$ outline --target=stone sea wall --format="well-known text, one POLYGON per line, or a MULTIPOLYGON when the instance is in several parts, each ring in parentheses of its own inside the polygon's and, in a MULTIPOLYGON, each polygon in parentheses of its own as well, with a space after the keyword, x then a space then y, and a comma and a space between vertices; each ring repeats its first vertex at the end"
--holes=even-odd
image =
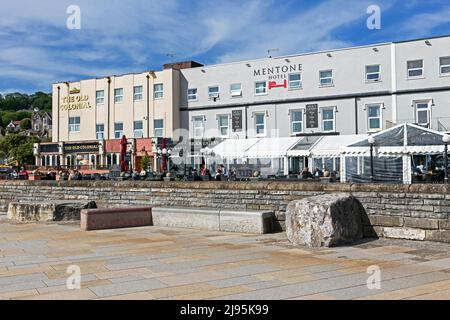
POLYGON ((365 236, 374 236, 423 240, 450 242, 450 186, 434 184, 422 185, 364 184, 341 184, 337 183, 261 181, 243 182, 188 182, 102 181, 15 181, 1 180, 0 185, 0 209, 6 211, 5 207, 12 201, 35 201, 44 202, 50 200, 95 200, 99 207, 137 206, 151 205, 157 206, 203 207, 244 210, 267 210, 274 211, 276 216, 275 224, 281 232, 284 228, 286 205, 291 201, 314 195, 336 192, 348 192, 358 198, 363 205, 367 214, 364 219, 365 229, 365 236))

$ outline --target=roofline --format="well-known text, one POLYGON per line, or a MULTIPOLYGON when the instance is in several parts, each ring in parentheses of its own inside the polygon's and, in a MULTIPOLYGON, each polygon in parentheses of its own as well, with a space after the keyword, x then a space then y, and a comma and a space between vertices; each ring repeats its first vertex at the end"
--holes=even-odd
MULTIPOLYGON (((57 84, 63 84, 67 82, 69 83, 73 83, 81 81, 92 80, 96 80, 105 79, 109 77, 119 77, 129 75, 135 75, 147 73, 152 73, 152 72, 156 73, 157 72, 161 72, 166 71, 164 70, 144 70, 146 71, 138 72, 131 72, 120 74, 113 75, 109 75, 97 77, 89 77, 80 79, 73 81, 62 81, 52 82, 52 85, 57 84)), ((171 69, 166 69, 166 70, 170 70, 171 69)))
MULTIPOLYGON (((261 58, 255 59, 230 62, 207 65, 199 68, 208 68, 224 66, 236 64, 242 64, 267 60, 286 59, 286 58, 299 57, 311 55, 328 53, 335 52, 346 51, 350 50, 367 48, 383 46, 394 44, 404 43, 411 42, 436 39, 442 38, 446 38, 450 37, 450 33, 446 35, 443 35, 430 37, 426 37, 406 40, 385 42, 376 43, 357 46, 345 47, 341 48, 313 51, 303 53, 293 54, 278 56, 261 58)), ((197 68, 191 68, 194 69, 199 69, 197 68)))

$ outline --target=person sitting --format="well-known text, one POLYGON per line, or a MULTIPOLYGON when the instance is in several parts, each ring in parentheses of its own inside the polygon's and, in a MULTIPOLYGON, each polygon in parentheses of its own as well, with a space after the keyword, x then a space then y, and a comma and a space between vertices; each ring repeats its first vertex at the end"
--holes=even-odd
POLYGON ((314 178, 313 177, 313 176, 311 172, 310 172, 308 167, 305 167, 302 172, 301 175, 302 173, 302 179, 314 178))
POLYGON ((321 170, 317 167, 315 170, 314 175, 316 177, 322 177, 323 175, 323 171, 321 170))
POLYGON ((215 180, 220 181, 221 181, 222 171, 220 168, 218 168, 216 173, 215 180))
POLYGON ((25 167, 22 166, 20 170, 19 175, 22 179, 28 180, 28 172, 25 168, 25 167))

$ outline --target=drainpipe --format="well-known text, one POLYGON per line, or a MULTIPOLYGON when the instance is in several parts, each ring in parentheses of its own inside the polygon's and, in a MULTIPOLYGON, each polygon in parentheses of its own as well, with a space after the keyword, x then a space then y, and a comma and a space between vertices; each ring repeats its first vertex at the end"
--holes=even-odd
POLYGON ((110 91, 111 81, 111 77, 107 77, 108 89, 108 97, 107 114, 107 134, 106 139, 109 140, 110 138, 110 104, 111 100, 110 91))
POLYGON ((58 99, 57 106, 57 129, 56 140, 58 143, 59 139, 60 123, 60 113, 59 115, 60 109, 60 86, 58 86, 57 89, 58 89, 57 98, 58 99))
POLYGON ((150 75, 146 75, 147 83, 147 108, 146 112, 147 114, 147 138, 150 138, 150 117, 149 110, 150 106, 149 103, 150 99, 149 82, 150 75))
POLYGON ((354 104, 355 120, 355 134, 358 134, 359 129, 358 128, 358 100, 355 96, 354 100, 354 104))

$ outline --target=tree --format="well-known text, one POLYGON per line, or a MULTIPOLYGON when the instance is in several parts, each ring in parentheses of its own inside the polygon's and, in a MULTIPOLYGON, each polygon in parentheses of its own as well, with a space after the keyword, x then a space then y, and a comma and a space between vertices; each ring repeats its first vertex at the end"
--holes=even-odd
POLYGON ((31 128, 31 120, 29 118, 25 118, 21 120, 20 124, 20 128, 24 130, 27 130, 31 128))
POLYGON ((7 134, 0 142, 0 153, 4 154, 6 158, 8 158, 13 161, 18 161, 20 165, 29 164, 34 164, 33 144, 39 142, 39 139, 35 137, 30 137, 17 134, 7 134))
POLYGON ((31 104, 33 108, 37 108, 42 111, 45 111, 50 112, 52 108, 52 96, 53 95, 42 92, 37 92, 31 96, 31 104))
POLYGON ((141 160, 141 166, 142 170, 147 170, 150 164, 150 159, 148 155, 145 155, 141 160))

